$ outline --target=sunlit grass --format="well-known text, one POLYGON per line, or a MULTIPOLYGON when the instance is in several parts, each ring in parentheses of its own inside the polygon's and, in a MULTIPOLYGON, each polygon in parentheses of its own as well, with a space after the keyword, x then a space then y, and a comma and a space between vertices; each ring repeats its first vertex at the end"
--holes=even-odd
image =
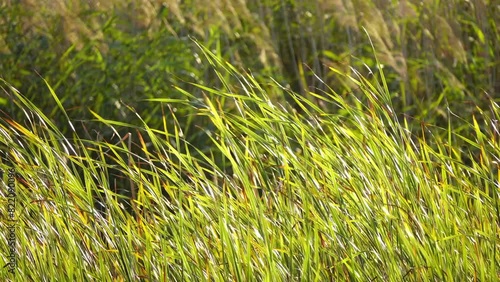
MULTIPOLYGON (((74 1, 13 1, 0 4, 0 116, 0 165, 6 185, 10 167, 15 169, 17 281, 149 280, 154 281, 272 281, 497 281, 500 277, 499 139, 496 58, 499 49, 498 6, 494 1, 414 1, 288 1, 204 2, 200 1, 74 1)), ((2 187, 0 199, 2 278, 14 280, 9 271, 9 192, 2 187)))
MULTIPOLYGON (((178 88, 184 99, 150 99, 166 108, 191 107, 191 112, 210 120, 211 127, 197 129, 209 140, 210 148, 197 148, 188 142, 173 110, 171 120, 164 115, 161 128, 150 128, 146 122, 136 126, 106 119, 93 112, 95 121, 117 132, 116 127, 129 128, 127 136, 120 136, 115 143, 83 139, 75 133, 71 139, 63 135, 46 115, 5 81, 2 86, 26 117, 22 121, 5 118, 1 123, 0 144, 9 157, 2 160, 2 170, 14 167, 19 176, 17 183, 17 277, 26 280, 82 280, 221 281, 495 281, 499 275, 499 211, 498 132, 494 124, 500 112, 497 104, 491 102, 491 114, 480 116, 487 124, 478 124, 475 117, 463 120, 475 135, 461 136, 453 133, 453 128, 435 128, 422 122, 422 136, 411 135, 407 120, 398 120, 390 105, 383 75, 379 76, 380 86, 360 77, 348 77, 359 89, 357 98, 343 98, 332 90, 312 96, 334 106, 336 112, 326 112, 305 98, 290 93, 303 114, 273 102, 250 74, 239 74, 236 69, 205 50, 206 57, 218 68, 240 81, 240 92, 197 85, 205 96, 200 100, 178 88), (110 182, 111 168, 129 180, 118 184, 110 182), (479 156, 471 155, 467 164, 463 159, 467 152, 480 152, 479 156), (458 140, 466 142, 467 147, 454 147, 458 140), (131 150, 131 139, 140 150, 131 150)), ((7 261, 7 232, 1 232, 2 258, 7 261)), ((2 190, 2 215, 6 209, 6 192, 2 190)), ((60 111, 65 111, 49 85, 60 111)), ((142 119, 132 107, 128 113, 142 119)))

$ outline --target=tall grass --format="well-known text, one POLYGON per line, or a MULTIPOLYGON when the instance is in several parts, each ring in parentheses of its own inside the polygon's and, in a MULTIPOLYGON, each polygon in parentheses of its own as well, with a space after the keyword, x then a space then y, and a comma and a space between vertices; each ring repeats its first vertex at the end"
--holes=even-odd
MULTIPOLYGON (((375 72, 371 79, 333 69, 356 87, 357 91, 347 98, 330 89, 320 93, 309 93, 311 99, 292 93, 288 93, 301 112, 273 101, 251 73, 243 73, 217 55, 201 48, 220 80, 221 89, 195 84, 202 94, 201 99, 178 87, 179 98, 149 98, 150 102, 171 113, 162 115, 160 126, 153 127, 132 107, 125 107, 128 115, 136 116, 140 123, 134 125, 105 118, 93 111, 93 121, 119 134, 128 130, 112 142, 84 138, 74 131, 71 138, 61 132, 51 119, 7 82, 1 82, 15 110, 24 114, 22 121, 5 118, 1 121, 0 144, 7 155, 0 164, 3 171, 13 167, 17 171, 16 250, 18 258, 16 278, 21 280, 184 281, 374 281, 494 281, 500 276, 499 231, 500 223, 498 154, 500 150, 496 121, 500 112, 498 105, 492 100, 489 109, 478 109, 479 116, 461 119, 472 135, 458 135, 452 126, 441 128, 421 123, 421 136, 414 135, 415 128, 395 113, 383 72, 375 72), (191 144, 175 110, 182 107, 208 121, 207 126, 190 129, 190 134, 199 134, 209 145, 200 148, 191 144), (131 184, 110 184, 110 170, 118 170, 131 184), (327 112, 314 101, 319 99, 337 110, 327 112), (240 83, 238 88, 223 81, 228 76, 240 83), (141 150, 130 150, 132 142, 141 150)), ((49 86, 45 97, 52 96, 62 115, 67 115, 56 92, 49 86)), ((1 232, 2 258, 7 261, 7 232, 1 232)), ((5 214, 7 196, 2 188, 1 211, 5 214)), ((279 90, 282 86, 277 83, 268 87, 279 90)), ((2 270, 2 276, 13 279, 8 272, 2 270)))
POLYGON ((0 278, 23 281, 67 280, 238 281, 302 280, 327 281, 494 281, 500 278, 500 243, 498 98, 499 6, 495 1, 415 1, 300 0, 218 1, 19 1, 0 2, 0 110, 0 139, 2 188, 14 180, 16 194, 1 188, 1 256, 6 266, 0 270, 0 278), (14 278, 7 263, 13 250, 17 259, 14 278), (12 238, 11 226, 15 226, 15 248, 11 248, 12 238))

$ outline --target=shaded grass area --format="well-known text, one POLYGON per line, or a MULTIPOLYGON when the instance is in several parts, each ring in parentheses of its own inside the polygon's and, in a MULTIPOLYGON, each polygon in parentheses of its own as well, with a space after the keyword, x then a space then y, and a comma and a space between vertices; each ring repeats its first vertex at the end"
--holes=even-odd
MULTIPOLYGON (((236 68, 204 49, 208 59, 240 83, 240 91, 224 88, 218 89, 196 85, 204 94, 202 100, 179 88, 180 98, 153 98, 150 102, 169 107, 191 107, 190 111, 209 120, 212 127, 198 129, 210 145, 210 150, 204 151, 188 142, 174 111, 162 118, 163 127, 153 128, 132 108, 127 109, 129 115, 135 115, 143 123, 133 126, 94 114, 94 121, 112 129, 128 128, 129 136, 120 135, 117 142, 98 141, 73 135, 72 139, 65 136, 52 121, 4 80, 3 89, 15 103, 16 110, 26 114, 23 121, 4 119, 1 124, 0 141, 7 155, 2 161, 2 169, 14 168, 18 174, 16 223, 18 262, 17 277, 36 279, 81 280, 223 281, 326 280, 359 281, 379 280, 390 281, 495 280, 499 275, 499 211, 498 132, 488 115, 480 117, 488 122, 483 125, 474 117, 463 121, 474 135, 458 135, 451 128, 437 128, 422 123, 422 138, 411 133, 406 120, 399 120, 392 107, 383 74, 377 73, 379 83, 372 83, 363 77, 345 76, 361 89, 362 99, 346 99, 331 90, 317 97, 339 109, 335 113, 325 112, 312 101, 295 94, 291 96, 305 114, 300 114, 272 100, 251 74, 240 74, 236 68), (481 153, 466 164, 455 142, 463 140, 481 153), (130 184, 110 184, 110 170, 118 170, 130 184), (132 141, 140 148, 139 152, 130 151, 132 141), (234 106, 226 109, 228 100, 234 106)), ((48 90, 64 116, 65 110, 50 86, 48 90)), ((497 119, 499 112, 498 105, 492 101, 490 110, 497 119)), ((6 234, 2 232, 1 249, 6 250, 6 234)))

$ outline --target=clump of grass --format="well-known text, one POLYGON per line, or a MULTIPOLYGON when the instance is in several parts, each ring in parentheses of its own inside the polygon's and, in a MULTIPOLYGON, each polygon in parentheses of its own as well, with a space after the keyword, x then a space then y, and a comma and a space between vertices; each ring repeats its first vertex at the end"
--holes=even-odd
MULTIPOLYGON (((1 168, 13 167, 19 174, 16 217, 17 252, 18 256, 17 275, 25 280, 126 280, 181 281, 214 280, 221 281, 324 280, 357 281, 379 280, 388 281, 496 280, 499 274, 499 216, 498 133, 494 127, 490 130, 473 119, 470 123, 474 136, 455 135, 452 128, 432 130, 422 124, 423 137, 413 136, 405 120, 399 120, 393 110, 383 74, 378 76, 379 83, 371 83, 363 77, 344 76, 359 88, 359 97, 344 98, 332 90, 310 94, 335 108, 336 112, 328 112, 301 96, 291 94, 302 114, 273 102, 251 74, 241 74, 232 66, 205 50, 207 58, 223 77, 228 73, 241 82, 237 93, 233 87, 218 89, 196 85, 205 94, 201 100, 179 88, 182 99, 155 98, 148 100, 166 107, 191 107, 191 112, 209 119, 211 126, 190 134, 205 134, 209 148, 197 148, 188 142, 173 110, 171 116, 163 115, 162 128, 150 127, 147 122, 135 126, 103 118, 94 112, 95 121, 116 131, 118 126, 130 129, 141 152, 131 152, 129 141, 123 137, 116 143, 83 139, 75 131, 73 140, 64 136, 47 116, 6 82, 3 87, 26 117, 24 121, 4 119, 1 124, 0 143, 8 155, 1 168), (130 182, 128 199, 109 182, 110 169, 119 170, 130 182), (480 156, 471 156, 468 166, 462 160, 462 151, 454 145, 459 139, 467 141, 469 150, 479 149, 480 156), (129 203, 134 212, 127 212, 124 203, 129 203)), ((1 232, 2 258, 6 261, 6 234, 1 232)), ((498 118, 498 106, 491 102, 492 115, 498 118)), ((63 112, 63 106, 49 86, 49 91, 63 112)), ((3 200, 2 215, 7 206, 3 200)), ((129 115, 137 114, 132 107, 129 115)))

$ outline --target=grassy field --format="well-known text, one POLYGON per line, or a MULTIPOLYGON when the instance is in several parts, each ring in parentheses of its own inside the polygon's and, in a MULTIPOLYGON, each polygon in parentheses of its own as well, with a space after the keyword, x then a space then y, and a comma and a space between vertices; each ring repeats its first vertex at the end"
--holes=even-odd
POLYGON ((15 281, 498 281, 500 277, 500 136, 498 127, 500 79, 500 5, 494 1, 396 1, 294 1, 290 0, 220 1, 23 1, 0 2, 0 169, 3 182, 0 192, 0 256, 5 266, 0 271, 1 280, 15 281))

